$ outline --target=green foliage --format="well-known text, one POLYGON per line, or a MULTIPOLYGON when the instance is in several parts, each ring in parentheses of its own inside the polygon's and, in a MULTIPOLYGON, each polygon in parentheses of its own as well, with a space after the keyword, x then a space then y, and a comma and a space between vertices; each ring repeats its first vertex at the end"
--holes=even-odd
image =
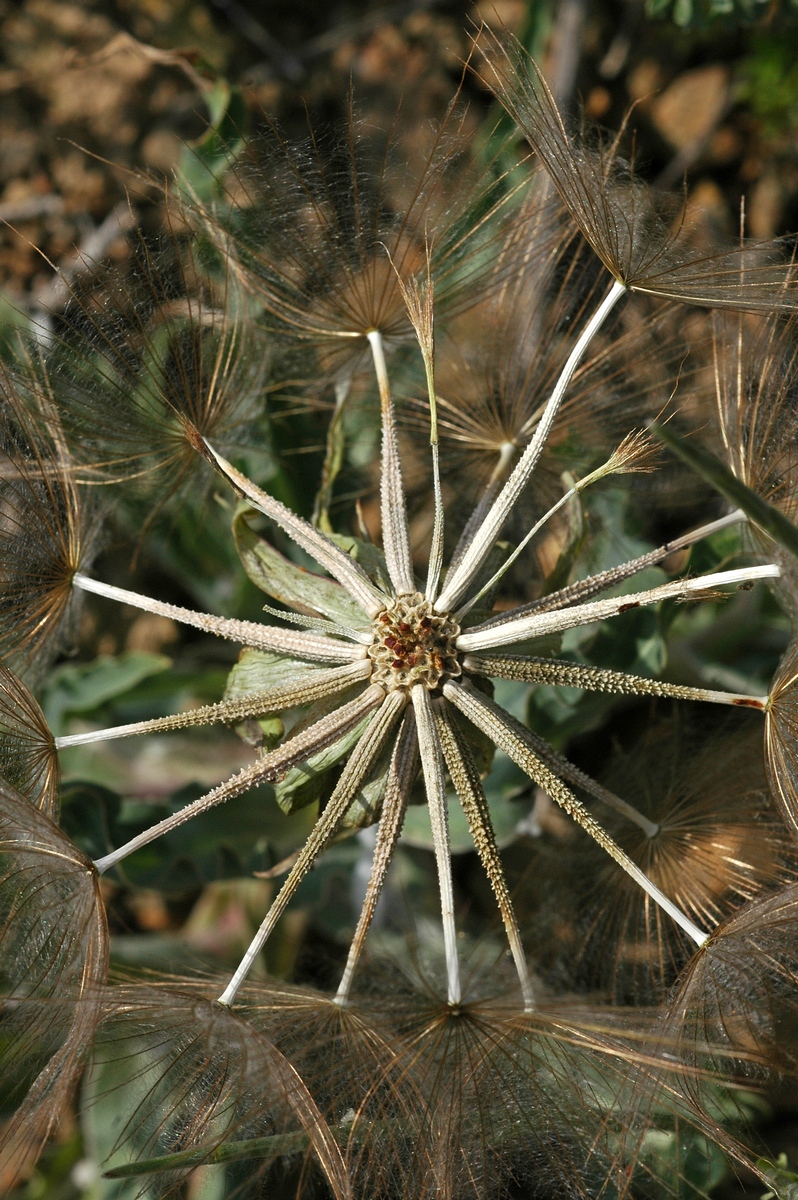
POLYGON ((774 15, 774 6, 779 14, 789 17, 794 15, 796 7, 795 0, 780 0, 776 6, 769 0, 646 0, 646 12, 649 17, 657 19, 669 19, 678 27, 699 30, 722 23, 732 25, 752 23, 774 15))
MULTIPOLYGON (((312 755, 302 764, 291 768, 282 780, 275 785, 275 794, 279 805, 285 813, 294 813, 313 803, 325 801, 332 792, 336 779, 336 769, 346 758, 368 724, 368 720, 364 719, 350 731, 322 750, 312 755)), ((309 720, 324 713, 323 701, 311 708, 309 714, 309 720)))
MULTIPOLYGON (((205 813, 138 851, 116 871, 125 883, 138 888, 152 888, 174 897, 190 893, 215 880, 247 877, 258 871, 267 871, 302 843, 313 821, 313 813, 288 819, 276 805, 273 790, 262 786, 205 813)), ((194 783, 156 803, 123 798, 110 789, 77 780, 66 785, 63 795, 63 827, 90 858, 98 858, 146 829, 154 822, 179 810, 202 794, 205 789, 194 783)))
POLYGON ((31 318, 10 297, 0 291, 0 358, 9 359, 13 357, 18 348, 19 337, 20 333, 27 334, 31 332, 31 318))
POLYGON ((766 135, 772 137, 782 137, 793 132, 798 124, 798 60, 795 51, 796 26, 775 32, 757 32, 752 41, 752 51, 742 63, 743 98, 748 101, 754 114, 762 121, 766 135))
MULTIPOLYGON (((486 789, 490 814, 498 845, 503 848, 516 839, 518 826, 529 813, 531 801, 528 795, 519 796, 519 791, 528 791, 526 778, 506 756, 500 755, 494 765, 486 789)), ((434 848, 427 805, 415 805, 408 809, 403 830, 403 841, 407 845, 430 851, 434 848)), ((475 847, 467 819, 456 797, 452 793, 448 798, 449 827, 452 854, 472 853, 475 847)))
POLYGON ((765 1158, 760 1158, 757 1162, 757 1168, 772 1181, 772 1190, 766 1191, 759 1200, 795 1200, 798 1196, 798 1174, 789 1167, 787 1153, 781 1152, 775 1162, 765 1158))
POLYGON ((100 707, 128 693, 140 683, 168 670, 172 662, 167 656, 137 651, 127 651, 117 656, 102 656, 87 664, 64 664, 56 669, 49 678, 43 702, 43 709, 51 729, 57 734, 61 733, 65 719, 71 715, 95 713, 100 707))
POLYGON ((669 1194, 676 1196, 681 1200, 700 1200, 730 1175, 729 1163, 722 1151, 706 1137, 696 1131, 688 1129, 677 1131, 652 1130, 647 1135, 642 1154, 643 1158, 650 1160, 651 1168, 669 1194))
POLYGON ((226 171, 243 149, 248 113, 240 88, 232 84, 221 76, 217 76, 202 94, 210 116, 208 128, 201 138, 183 148, 177 168, 177 185, 190 195, 202 201, 223 197, 223 179, 226 171))
POLYGON ((233 534, 242 565, 253 583, 273 598, 299 609, 306 608, 351 628, 364 628, 364 613, 337 582, 306 570, 288 560, 254 532, 249 523, 253 510, 246 505, 239 505, 233 521, 233 534))
POLYGON ((8 1200, 100 1200, 101 1192, 96 1176, 96 1166, 85 1157, 85 1147, 79 1130, 75 1129, 61 1140, 47 1148, 40 1161, 27 1180, 8 1195, 8 1200))

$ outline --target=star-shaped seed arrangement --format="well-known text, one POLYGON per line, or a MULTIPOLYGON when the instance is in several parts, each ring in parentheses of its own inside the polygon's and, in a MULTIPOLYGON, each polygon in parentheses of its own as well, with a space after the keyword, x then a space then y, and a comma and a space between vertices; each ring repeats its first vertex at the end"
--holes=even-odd
MULTIPOLYGON (((574 788, 616 808, 643 828, 651 823, 629 803, 600 787, 497 704, 489 695, 488 679, 511 679, 628 694, 659 695, 767 710, 767 698, 689 687, 529 654, 506 652, 508 648, 668 599, 716 595, 719 588, 743 586, 780 575, 778 565, 763 563, 676 580, 642 591, 595 599, 642 569, 743 517, 736 511, 632 561, 515 608, 469 623, 479 601, 496 587, 506 570, 567 499, 609 475, 648 468, 651 449, 646 437, 631 433, 603 465, 578 482, 536 524, 494 572, 484 567, 510 512, 534 470, 572 374, 601 325, 626 289, 615 281, 579 335, 529 445, 493 501, 485 506, 444 577, 441 567, 445 515, 440 501, 434 387, 430 389, 435 516, 427 580, 421 586, 414 571, 388 367, 379 330, 367 331, 381 397, 382 435, 381 509, 385 567, 370 574, 337 543, 254 484, 187 423, 187 437, 251 508, 267 516, 328 573, 318 577, 317 616, 307 616, 307 575, 301 613, 279 613, 296 626, 237 621, 182 609, 75 573, 74 586, 234 639, 277 658, 281 683, 171 717, 56 739, 57 748, 98 740, 275 713, 324 700, 324 712, 221 785, 94 863, 101 873, 187 820, 259 783, 276 781, 354 731, 341 776, 255 937, 218 1001, 230 1005, 304 876, 341 828, 360 788, 371 778, 384 755, 389 755, 370 880, 336 1002, 347 1005, 356 968, 397 841, 419 762, 428 805, 439 883, 449 1005, 462 1002, 448 827, 447 774, 461 803, 500 910, 527 1010, 535 1008, 535 995, 500 858, 470 729, 500 748, 604 849, 699 947, 709 936, 640 870, 609 835, 574 788), (296 681, 286 682, 286 660, 295 662, 296 681)), ((430 380, 434 378, 431 285, 407 297, 430 380)))

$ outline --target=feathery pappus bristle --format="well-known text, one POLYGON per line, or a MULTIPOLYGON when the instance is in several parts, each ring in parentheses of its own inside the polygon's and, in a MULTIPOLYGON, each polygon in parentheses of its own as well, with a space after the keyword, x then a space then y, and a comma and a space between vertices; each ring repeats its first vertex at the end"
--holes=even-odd
POLYGON ((628 289, 707 307, 766 312, 795 310, 798 281, 790 259, 789 247, 759 242, 717 249, 692 245, 691 230, 672 195, 654 193, 621 155, 618 136, 611 144, 593 147, 568 132, 543 73, 516 39, 483 27, 476 42, 486 58, 486 80, 527 139, 589 244, 613 276, 628 289))
POLYGON ((0 984, 2 988, 2 1047, 0 1057, 7 1096, 16 1100, 16 1111, 0 1135, 0 1161, 6 1179, 11 1179, 38 1154, 55 1127, 87 1060, 99 1017, 108 963, 108 930, 97 878, 91 864, 47 816, 5 782, 0 780, 0 984))
POLYGON ((792 641, 779 666, 768 701, 766 716, 766 765, 771 791, 778 804, 782 817, 794 838, 798 835, 798 645, 792 641))
POLYGON ((101 514, 95 491, 86 487, 65 433, 59 405, 54 401, 48 370, 39 364, 13 372, 5 366, 0 374, 0 527, 4 544, 0 564, 0 653, 17 671, 37 683, 57 655, 72 646, 80 607, 71 583, 76 572, 90 568, 99 543, 101 514))
MULTIPOLYGON (((602 783, 629 797, 652 824, 644 830, 617 811, 607 813, 606 824, 641 869, 668 894, 679 897, 680 906, 698 923, 715 927, 743 905, 792 881, 798 864, 790 839, 769 804, 760 739, 754 730, 728 730, 728 723, 701 722, 700 731, 691 731, 685 716, 653 724, 633 753, 617 752, 602 783)), ((575 928, 579 931, 575 971, 580 986, 608 990, 620 1002, 647 1004, 663 1001, 694 950, 692 945, 627 879, 612 872, 591 846, 562 846, 556 870, 563 884, 563 903, 571 903, 575 928)), ((563 947, 565 959, 573 955, 574 947, 563 947)))
POLYGON ((262 1153, 249 1146, 251 1157, 264 1160, 303 1159, 312 1153, 337 1200, 349 1200, 352 1194, 340 1148, 300 1074, 266 1034, 213 1001, 213 984, 200 981, 167 980, 160 983, 130 982, 117 984, 106 991, 98 1040, 98 1053, 89 1081, 90 1105, 107 1104, 119 1089, 125 1093, 109 1167, 113 1173, 148 1178, 148 1187, 159 1197, 170 1193, 196 1166, 208 1161, 236 1160, 236 1148, 257 1139, 262 1153))
POLYGON ((795 1036, 795 989, 798 976, 794 932, 798 888, 792 882, 763 897, 751 901, 717 927, 710 940, 692 957, 659 1024, 666 1037, 679 1038, 681 1055, 688 1064, 706 1068, 718 1063, 755 1083, 773 1074, 794 1084, 798 1067, 798 1047, 795 1036))
POLYGON ((0 663, 0 775, 38 809, 52 819, 57 819, 60 796, 60 772, 54 738, 38 703, 19 678, 0 663))
POLYGON ((196 431, 231 451, 256 442, 263 410, 262 397, 270 355, 257 326, 248 319, 248 304, 228 266, 216 260, 172 221, 158 244, 139 234, 130 237, 128 249, 132 262, 125 273, 97 269, 74 286, 47 361, 58 393, 61 419, 76 457, 106 482, 126 480, 133 494, 156 491, 158 505, 185 486, 198 465, 196 431))
POLYGON ((514 261, 497 251, 519 185, 510 184, 495 161, 476 169, 466 153, 464 113, 455 100, 438 128, 431 131, 410 171, 396 162, 402 132, 400 115, 384 132, 360 120, 350 97, 346 134, 327 143, 313 130, 304 145, 288 141, 271 119, 249 146, 247 157, 232 167, 236 202, 225 212, 187 200, 184 215, 214 240, 246 289, 256 297, 281 336, 320 350, 320 375, 348 376, 366 360, 368 331, 379 329, 389 348, 414 338, 400 285, 425 272, 428 251, 439 313, 458 311, 473 304, 486 288, 498 287, 514 261))

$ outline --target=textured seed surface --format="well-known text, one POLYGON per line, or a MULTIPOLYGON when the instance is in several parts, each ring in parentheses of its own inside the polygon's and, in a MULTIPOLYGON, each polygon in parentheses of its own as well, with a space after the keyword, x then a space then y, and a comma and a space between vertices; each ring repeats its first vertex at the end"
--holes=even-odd
POLYGON ((408 689, 419 682, 434 691, 445 679, 461 676, 461 669, 454 643, 460 632, 459 625, 447 614, 438 614, 419 592, 398 597, 390 608, 378 614, 374 621, 375 640, 367 650, 373 664, 372 681, 392 690, 399 688, 408 689))

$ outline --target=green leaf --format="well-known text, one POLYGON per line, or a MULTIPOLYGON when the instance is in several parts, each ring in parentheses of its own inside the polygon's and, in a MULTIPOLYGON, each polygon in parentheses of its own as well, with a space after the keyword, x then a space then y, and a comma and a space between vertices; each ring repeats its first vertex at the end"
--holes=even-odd
POLYGON ((773 1189, 762 1195, 760 1200, 798 1200, 798 1174, 788 1168, 788 1159, 786 1153, 781 1152, 775 1162, 764 1158, 757 1159, 756 1167, 773 1182, 773 1189))
POLYGON ((791 553, 798 558, 798 528, 777 508, 766 501, 735 476, 733 472, 718 458, 705 448, 679 435, 670 427, 653 422, 648 429, 667 444, 671 450, 734 506, 743 510, 752 522, 791 553))
POLYGON ((348 553, 357 562, 362 566, 369 578, 389 594, 393 591, 390 583, 388 571, 384 555, 381 550, 373 544, 351 536, 332 533, 328 535, 333 542, 348 553))
POLYGON ((242 503, 237 509, 233 521, 233 532, 238 552, 245 570, 251 581, 268 595, 296 609, 320 614, 349 627, 365 629, 370 626, 363 611, 349 596, 345 589, 335 581, 315 574, 289 561, 251 528, 247 519, 254 510, 242 503))
POLYGON ((798 127, 798 63, 791 39, 785 38, 782 31, 762 30, 752 40, 752 54, 740 64, 743 81, 742 97, 749 102, 755 115, 760 119, 769 138, 783 136, 798 127))
MULTIPOLYGON (((371 719, 370 715, 342 737, 301 764, 289 770, 284 777, 274 788, 277 803, 286 814, 291 814, 319 800, 332 789, 334 769, 356 744, 371 719)), ((318 708, 311 708, 306 719, 306 723, 323 714, 325 710, 321 701, 318 708)), ((342 704, 346 697, 341 697, 342 704)))
MULTIPOLYGON (((81 1128, 88 1156, 95 1162, 129 1160, 135 1152, 126 1133, 128 1110, 125 1104, 119 1102, 118 1096, 123 1093, 126 1101, 130 1101, 132 1090, 140 1094, 143 1086, 137 1079, 130 1080, 131 1072, 126 1063, 99 1061, 93 1062, 84 1079, 81 1097, 81 1128)), ((101 1176, 95 1183, 90 1194, 92 1200, 155 1200, 163 1191, 157 1187, 149 1188, 144 1180, 135 1180, 128 1183, 114 1182, 109 1178, 101 1176)), ((152 1085, 152 1073, 146 1077, 152 1085)))
POLYGON ((652 1129, 644 1137, 641 1155, 653 1176, 661 1180, 666 1194, 677 1197, 681 1200, 702 1200, 730 1174, 730 1168, 728 1160, 721 1149, 698 1130, 685 1126, 681 1132, 652 1129))
MULTIPOLYGON (((228 1142, 221 1145, 195 1148, 115 1167, 106 1172, 105 1178, 112 1179, 132 1177, 213 1163, 220 1164, 256 1158, 266 1160, 286 1155, 294 1155, 309 1148, 309 1137, 303 1130, 290 1133, 228 1142)), ((359 1121, 354 1131, 351 1120, 344 1119, 337 1125, 332 1125, 329 1130, 341 1145, 382 1132, 395 1133, 398 1122, 359 1121)))
POLYGON ((247 108, 240 89, 219 76, 211 86, 202 94, 209 113, 210 125, 202 137, 184 147, 179 160, 177 171, 178 185, 200 200, 205 202, 218 197, 220 190, 220 182, 226 170, 240 154, 244 144, 243 137, 247 121, 247 108))
POLYGON ((32 322, 30 316, 9 296, 5 292, 0 292, 0 354, 3 358, 12 357, 18 346, 20 334, 26 334, 32 329, 32 322))
MULTIPOLYGON (((331 791, 336 767, 355 745, 369 720, 365 719, 347 734, 303 763, 292 768, 274 787, 277 803, 286 814, 294 813, 320 800, 331 791)), ((301 662, 268 652, 246 648, 229 674, 225 698, 235 698, 297 680, 325 667, 301 662)), ((381 802, 385 781, 384 776, 381 782, 375 778, 361 789, 344 823, 345 829, 356 829, 371 823, 381 802)), ((259 744, 273 745, 283 733, 283 725, 273 722, 258 722, 264 737, 258 740, 259 744)), ((330 699, 325 699, 310 707, 301 721, 305 727, 330 710, 330 699)), ((351 689, 334 700, 337 706, 356 694, 357 689, 351 689)), ((252 732, 245 728, 238 731, 250 742, 252 732)))
POLYGON ((96 859, 106 854, 126 840, 128 834, 120 823, 122 800, 118 793, 98 784, 81 781, 67 783, 62 790, 61 824, 70 837, 89 858, 96 859))
POLYGON ((773 4, 766 0, 646 0, 646 15, 655 18, 670 18, 678 27, 703 30, 720 21, 727 27, 734 27, 741 24, 747 25, 767 16, 768 21, 781 17, 788 19, 795 7, 795 0, 776 0, 773 4))
MULTIPOLYGON (((516 825, 529 813, 529 800, 504 800, 488 796, 488 808, 491 812, 491 823, 499 846, 508 846, 515 838, 516 825)), ((417 846, 422 850, 434 850, 430 820, 430 811, 425 803, 408 808, 402 831, 402 843, 407 846, 417 846)), ((467 819, 456 796, 452 794, 445 799, 449 806, 449 837, 452 854, 466 854, 474 849, 474 843, 467 819)), ((515 773, 508 769, 508 778, 515 782, 515 773)), ((496 773, 502 772, 502 764, 496 763, 496 773)))
POLYGON ((167 656, 139 651, 128 651, 115 657, 102 656, 87 664, 65 664, 52 671, 43 699, 42 707, 51 729, 56 734, 60 733, 65 716, 74 713, 90 713, 106 702, 119 696, 151 676, 166 671, 172 664, 167 656))
POLYGON ((648 673, 654 676, 661 674, 666 666, 667 658, 667 648, 665 642, 660 633, 656 632, 650 636, 636 639, 635 644, 637 653, 636 658, 644 667, 644 673, 648 673))
POLYGON ((241 653, 238 661, 229 673, 225 690, 225 699, 234 699, 299 681, 325 668, 325 664, 308 663, 267 651, 246 648, 241 653))
POLYGON ((207 1164, 220 1164, 256 1158, 266 1160, 307 1150, 309 1143, 308 1134, 300 1132, 239 1141, 234 1141, 211 1147, 193 1149, 121 1165, 105 1172, 105 1179, 120 1179, 187 1168, 207 1164))
POLYGON ((346 837, 373 824, 379 818, 387 785, 387 778, 394 744, 389 740, 389 744, 383 752, 371 776, 359 790, 338 829, 337 838, 346 837))
MULTIPOLYGON (((137 851, 116 868, 120 876, 131 886, 156 889, 165 894, 182 895, 216 880, 238 878, 271 868, 301 845, 315 820, 313 811, 287 817, 277 806, 272 788, 264 785, 211 809, 137 851)), ((62 823, 66 832, 89 857, 97 859, 197 798, 205 790, 196 783, 181 789, 165 801, 157 804, 123 800, 119 795, 98 785, 79 781, 65 786, 62 801, 62 823)))

